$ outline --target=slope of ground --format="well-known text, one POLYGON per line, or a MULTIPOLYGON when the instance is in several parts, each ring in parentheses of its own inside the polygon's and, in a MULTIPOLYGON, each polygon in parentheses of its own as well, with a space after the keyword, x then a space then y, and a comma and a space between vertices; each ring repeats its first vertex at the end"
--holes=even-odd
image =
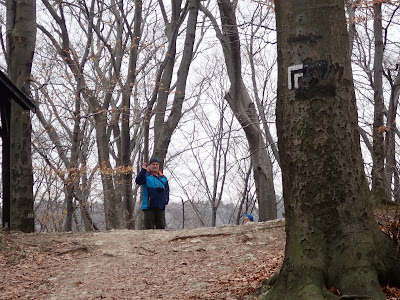
MULTIPOLYGON (((266 278, 270 277, 283 263, 285 240, 284 219, 265 222, 254 222, 247 225, 177 230, 156 230, 140 231, 118 230, 105 232, 45 233, 28 234, 0 231, 0 299, 49 299, 53 300, 72 299, 244 299, 266 278)), ((397 244, 400 240, 399 206, 384 206, 376 211, 376 218, 383 231, 397 244)), ((384 285, 382 289, 390 300, 400 299, 400 289, 384 285)))
POLYGON ((136 231, 118 230, 109 232, 30 234, 0 232, 0 299, 196 299, 240 299, 252 292, 261 281, 274 273, 281 265, 283 260, 285 237, 283 219, 274 221, 253 223, 248 225, 193 229, 136 231))

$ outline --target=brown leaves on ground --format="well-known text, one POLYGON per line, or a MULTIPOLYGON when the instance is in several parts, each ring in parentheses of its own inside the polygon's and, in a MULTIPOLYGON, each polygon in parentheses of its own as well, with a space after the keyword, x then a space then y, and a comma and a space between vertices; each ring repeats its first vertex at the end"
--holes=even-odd
MULTIPOLYGON (((241 299, 253 292, 257 285, 277 271, 283 262, 285 241, 284 220, 276 220, 267 222, 249 223, 249 225, 177 230, 160 230, 140 231, 118 230, 109 232, 30 234, 0 232, 0 299, 191 299, 241 299)), ((399 220, 396 208, 391 208, 391 212, 381 210, 377 212, 376 217, 381 227, 393 240, 398 239, 399 220)), ((387 286, 383 286, 387 299, 400 299, 400 289, 387 286)))
POLYGON ((398 288, 387 286, 382 286, 382 289, 386 296, 386 299, 391 300, 396 300, 400 299, 400 289, 398 288))
POLYGON ((267 222, 253 223, 249 225, 177 230, 137 231, 120 230, 107 232, 88 233, 36 234, 8 233, 0 232, 0 299, 186 299, 239 299, 252 292, 259 283, 274 273, 282 265, 285 239, 283 220, 267 222))
MULTIPOLYGON (((391 204, 383 205, 375 211, 375 217, 382 231, 387 234, 392 241, 396 244, 400 245, 400 203, 395 204, 391 204)), ((400 252, 399 255, 400 258, 400 252)))

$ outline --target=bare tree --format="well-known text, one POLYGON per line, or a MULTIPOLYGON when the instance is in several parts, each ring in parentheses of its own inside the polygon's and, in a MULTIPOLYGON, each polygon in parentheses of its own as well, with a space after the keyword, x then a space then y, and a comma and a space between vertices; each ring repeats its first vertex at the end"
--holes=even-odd
MULTIPOLYGON (((146 114, 143 121, 144 133, 143 161, 149 161, 150 135, 150 121, 154 113, 155 114, 154 123, 154 145, 157 145, 161 129, 164 122, 168 99, 170 93, 172 78, 176 56, 176 47, 179 30, 186 16, 188 7, 188 1, 183 9, 181 7, 183 1, 180 0, 176 1, 171 1, 171 17, 169 21, 163 1, 159 1, 161 11, 165 26, 165 31, 168 41, 168 46, 167 51, 165 51, 164 57, 157 70, 156 77, 156 84, 154 87, 151 97, 147 103, 146 114), (154 104, 156 106, 153 113, 154 104)), ((163 169, 163 159, 159 158, 161 165, 161 169, 163 169)))
POLYGON ((229 119, 227 111, 227 103, 213 100, 214 113, 205 112, 202 106, 199 106, 199 112, 195 115, 199 120, 199 124, 207 134, 206 141, 211 145, 206 147, 208 149, 206 156, 202 155, 193 148, 194 142, 189 143, 193 155, 193 159, 196 163, 196 168, 199 172, 193 173, 193 175, 201 185, 204 190, 205 197, 210 204, 212 212, 211 226, 215 227, 218 208, 224 196, 224 192, 226 188, 226 183, 228 172, 230 168, 228 154, 232 148, 233 120, 233 116, 229 119), (219 115, 214 115, 216 111, 219 115), (211 161, 208 165, 209 158, 211 161))
POLYGON ((242 75, 240 39, 236 22, 235 7, 229 0, 218 1, 219 10, 221 18, 222 30, 220 29, 216 20, 209 10, 204 7, 200 8, 208 16, 212 23, 216 32, 217 37, 221 43, 223 51, 228 74, 231 84, 230 90, 225 97, 246 135, 249 146, 250 155, 252 162, 254 179, 256 184, 256 188, 259 208, 259 217, 261 221, 275 219, 277 214, 276 205, 276 198, 273 180, 272 163, 267 151, 263 135, 260 127, 258 114, 254 105, 245 86, 242 75))
POLYGON ((251 87, 252 97, 256 105, 258 113, 261 123, 267 147, 270 148, 275 160, 279 163, 279 153, 277 147, 276 138, 274 138, 270 128, 274 121, 274 113, 273 116, 275 95, 270 91, 275 89, 275 79, 276 57, 274 47, 276 43, 276 33, 274 24, 275 20, 272 7, 265 5, 265 3, 258 3, 251 13, 251 18, 247 21, 245 16, 241 17, 245 20, 246 29, 243 35, 245 50, 245 58, 248 62, 250 68, 251 80, 251 87))
MULTIPOLYGON (((137 99, 138 69, 146 73, 145 66, 138 64, 140 50, 146 49, 146 45, 139 43, 143 30, 142 1, 135 1, 134 6, 120 2, 112 4, 94 0, 88 2, 82 1, 75 5, 66 3, 52 4, 46 0, 42 0, 53 20, 43 19, 43 24, 38 25, 42 34, 46 36, 65 66, 64 84, 69 84, 76 101, 75 110, 73 118, 75 125, 71 135, 71 161, 67 167, 72 173, 86 168, 85 154, 82 155, 82 149, 79 145, 81 134, 84 130, 80 122, 88 120, 93 121, 96 137, 98 170, 101 177, 107 228, 119 228, 125 225, 134 228, 134 202, 131 179, 133 160, 132 153, 137 155, 137 140, 141 137, 139 116, 140 112, 137 99), (78 163, 80 161, 80 168, 69 165, 78 163), (59 31, 51 30, 52 26, 59 31), (74 24, 69 28, 67 24, 74 24), (47 27, 46 22, 52 25, 47 27), (126 216, 125 222, 122 216, 126 216)), ((66 197, 69 213, 72 209, 72 196, 77 201, 86 199, 85 190, 77 188, 77 184, 85 179, 85 176, 75 176, 75 185, 68 186, 66 197)), ((70 228, 71 212, 67 219, 66 228, 70 228)), ((154 48, 146 53, 154 53, 158 50, 154 48)), ((145 65, 150 55, 142 61, 145 65)), ((150 1, 147 5, 154 5, 150 1)))
POLYGON ((177 31, 181 21, 176 19, 178 15, 181 20, 187 11, 184 9, 180 17, 178 13, 180 10, 180 1, 172 1, 173 12, 172 17, 175 18, 171 35, 172 37, 169 42, 171 51, 168 55, 167 68, 164 70, 162 80, 158 89, 158 97, 157 102, 155 123, 154 127, 155 135, 153 156, 157 156, 162 163, 166 156, 173 132, 174 132, 182 116, 182 108, 185 98, 186 86, 188 78, 189 69, 193 56, 195 41, 198 15, 200 0, 192 0, 187 2, 188 18, 183 53, 179 68, 177 72, 177 79, 175 85, 175 92, 170 113, 167 120, 164 121, 167 100, 171 83, 176 47, 176 41, 177 31))
POLYGON ((355 82, 359 105, 361 112, 360 133, 371 155, 373 162, 371 174, 372 180, 372 189, 378 202, 386 202, 392 198, 391 188, 397 189, 391 184, 396 184, 396 160, 395 150, 397 129, 395 119, 397 113, 398 97, 396 90, 396 81, 398 77, 398 71, 396 71, 396 56, 400 52, 396 42, 396 36, 391 33, 396 30, 398 16, 397 12, 399 8, 398 4, 388 3, 368 3, 364 1, 350 1, 347 11, 350 11, 349 17, 351 17, 350 30, 350 39, 353 52, 353 64, 355 72, 355 82), (372 117, 368 111, 374 112, 372 117), (373 89, 373 94, 368 92, 373 89))

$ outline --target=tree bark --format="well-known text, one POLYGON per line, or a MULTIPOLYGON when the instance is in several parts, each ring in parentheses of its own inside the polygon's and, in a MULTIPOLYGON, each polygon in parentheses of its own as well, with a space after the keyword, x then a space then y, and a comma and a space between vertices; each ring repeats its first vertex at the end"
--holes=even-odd
POLYGON ((281 0, 275 2, 278 40, 278 81, 277 118, 278 140, 282 169, 287 238, 284 263, 274 286, 261 299, 339 299, 327 290, 331 287, 338 289, 343 297, 350 295, 354 298, 386 299, 379 285, 389 283, 396 285, 400 284, 400 272, 395 245, 379 228, 375 221, 372 208, 372 202, 364 173, 357 124, 357 112, 351 67, 348 37, 344 12, 344 2, 340 0, 316 1, 281 0))
MULTIPOLYGON (((11 130, 10 134, 11 152, 11 228, 15 230, 20 230, 24 232, 34 232, 33 189, 33 178, 31 148, 31 123, 30 112, 23 110, 14 100, 11 105, 11 130)), ((6 0, 7 14, 7 51, 8 73, 12 81, 26 94, 30 95, 30 79, 31 69, 36 39, 36 1, 32 0, 18 0, 20 1, 6 0)))

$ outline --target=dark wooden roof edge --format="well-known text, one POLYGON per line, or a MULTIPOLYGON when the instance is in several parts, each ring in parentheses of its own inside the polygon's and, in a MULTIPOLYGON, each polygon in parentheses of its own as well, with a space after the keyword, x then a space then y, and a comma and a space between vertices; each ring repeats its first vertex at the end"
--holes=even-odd
POLYGON ((34 102, 32 102, 30 98, 19 88, 10 80, 6 74, 0 70, 0 82, 9 89, 13 96, 12 98, 22 107, 25 109, 28 109, 34 112, 36 112, 37 106, 34 102))

